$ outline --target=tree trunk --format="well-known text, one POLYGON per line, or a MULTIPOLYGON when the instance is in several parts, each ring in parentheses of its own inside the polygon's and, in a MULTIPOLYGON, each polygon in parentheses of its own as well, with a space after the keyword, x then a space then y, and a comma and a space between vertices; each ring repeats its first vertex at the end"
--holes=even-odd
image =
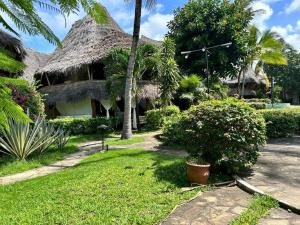
POLYGON ((243 71, 242 66, 241 68, 238 75, 238 79, 237 90, 237 94, 240 100, 241 96, 241 86, 240 88, 241 83, 241 79, 242 71, 243 71))
POLYGON ((241 95, 242 100, 244 97, 245 86, 246 74, 247 71, 243 70, 242 72, 243 76, 242 86, 241 95))
POLYGON ((133 83, 133 75, 136 57, 139 38, 140 32, 141 16, 142 4, 142 0, 136 0, 135 7, 135 11, 134 26, 132 43, 130 56, 128 64, 126 80, 125 92, 124 101, 124 114, 123 127, 121 139, 129 139, 132 135, 131 111, 131 109, 132 89, 133 83))

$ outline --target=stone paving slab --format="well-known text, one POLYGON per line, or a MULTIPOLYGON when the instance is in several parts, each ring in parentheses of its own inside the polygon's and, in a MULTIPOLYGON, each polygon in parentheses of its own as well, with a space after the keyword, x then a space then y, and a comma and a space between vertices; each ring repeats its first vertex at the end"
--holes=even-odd
POLYGON ((271 210, 271 214, 264 218, 263 218, 259 221, 258 225, 300 225, 300 215, 299 215, 292 213, 289 212, 283 209, 277 208, 279 209, 275 209, 271 210))
POLYGON ((253 168, 253 175, 245 179, 249 183, 262 191, 267 194, 268 194, 281 201, 286 202, 290 205, 300 210, 300 136, 295 136, 297 137, 271 140, 262 151, 257 163, 253 168))
POLYGON ((251 196, 237 187, 224 187, 220 188, 204 193, 186 204, 183 205, 176 209, 166 220, 161 223, 163 225, 222 225, 229 224, 234 218, 239 216, 247 207, 249 204, 251 196))

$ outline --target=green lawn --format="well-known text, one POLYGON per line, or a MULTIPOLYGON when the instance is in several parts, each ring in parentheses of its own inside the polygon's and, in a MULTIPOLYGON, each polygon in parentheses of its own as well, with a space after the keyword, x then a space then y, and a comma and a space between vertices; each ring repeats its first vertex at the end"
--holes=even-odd
POLYGON ((261 218, 269 214, 270 210, 273 208, 277 208, 278 206, 278 202, 272 198, 268 196, 261 196, 255 195, 252 199, 248 208, 238 217, 232 221, 230 225, 254 225, 258 223, 261 218))
MULTIPOLYGON (((78 151, 78 144, 86 141, 97 140, 101 140, 100 136, 95 134, 96 135, 86 135, 72 136, 69 141, 65 148, 61 151, 57 150, 54 146, 49 148, 48 150, 41 155, 34 154, 25 161, 18 161, 14 159, 10 156, 4 155, 0 157, 0 176, 3 176, 13 174, 40 167, 46 165, 48 165, 52 163, 63 159, 67 155, 78 151)), ((140 136, 136 136, 128 140, 120 140, 118 135, 113 134, 109 136, 106 144, 111 145, 125 145, 143 142, 144 138, 140 136)))
POLYGON ((0 186, 0 224, 77 224, 155 224, 165 218, 176 205, 190 198, 196 194, 197 190, 182 192, 181 187, 188 186, 185 173, 185 158, 166 155, 155 152, 145 151, 141 149, 131 149, 129 150, 110 151, 92 155, 73 168, 66 169, 55 174, 7 186, 0 186))

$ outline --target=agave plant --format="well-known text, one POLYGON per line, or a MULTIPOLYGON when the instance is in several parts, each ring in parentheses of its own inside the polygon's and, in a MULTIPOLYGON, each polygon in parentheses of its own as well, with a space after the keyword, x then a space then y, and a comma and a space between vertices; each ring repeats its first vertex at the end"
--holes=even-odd
POLYGON ((24 124, 19 123, 9 119, 8 124, 8 128, 2 132, 3 137, 4 138, 0 137, 0 146, 3 150, 0 149, 1 152, 14 156, 19 160, 25 160, 28 156, 36 151, 43 151, 42 146, 47 146, 46 143, 52 143, 57 137, 51 133, 44 133, 44 135, 40 135, 41 128, 44 121, 42 120, 38 120, 32 125, 28 123, 24 124))
POLYGON ((61 129, 62 130, 59 130, 58 136, 56 140, 56 144, 58 149, 61 150, 62 150, 69 140, 70 136, 69 137, 69 132, 65 132, 65 131, 61 129))
POLYGON ((60 132, 59 130, 55 130, 54 125, 48 123, 44 120, 41 120, 41 123, 38 134, 37 133, 38 138, 40 138, 44 136, 52 136, 52 138, 49 138, 43 145, 42 144, 38 150, 40 154, 41 153, 48 149, 48 147, 56 141, 60 134, 60 132))

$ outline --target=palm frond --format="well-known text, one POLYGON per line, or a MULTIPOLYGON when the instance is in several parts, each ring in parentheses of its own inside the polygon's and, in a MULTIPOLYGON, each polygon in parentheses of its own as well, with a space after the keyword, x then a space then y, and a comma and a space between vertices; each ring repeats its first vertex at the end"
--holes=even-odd
POLYGON ((261 57, 260 57, 262 62, 266 63, 267 64, 285 65, 287 65, 287 60, 285 56, 282 52, 265 52, 267 53, 262 53, 261 57))

